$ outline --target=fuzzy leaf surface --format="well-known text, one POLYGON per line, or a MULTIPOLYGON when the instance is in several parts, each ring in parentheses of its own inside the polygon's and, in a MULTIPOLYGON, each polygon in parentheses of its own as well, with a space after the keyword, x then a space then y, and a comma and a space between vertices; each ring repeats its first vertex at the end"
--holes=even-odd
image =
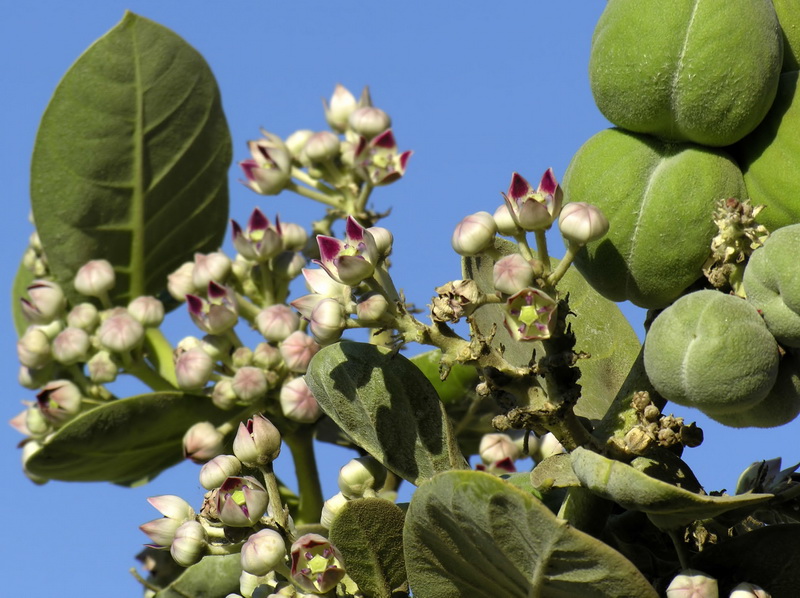
POLYGON ((329 540, 342 552, 346 572, 356 583, 365 596, 372 598, 390 598, 394 590, 402 587, 406 582, 406 573, 403 552, 403 535, 404 513, 398 506, 391 502, 380 498, 367 498, 348 501, 334 520, 330 530, 329 540))
POLYGON ((345 341, 325 347, 313 357, 305 379, 322 409, 351 439, 396 474, 416 485, 440 472, 468 467, 453 435, 448 418, 434 388, 422 372, 409 359, 386 348, 368 344, 345 341))
POLYGON ((154 598, 218 598, 239 591, 239 580, 241 573, 241 556, 237 554, 206 556, 196 564, 188 568, 168 586, 157 593, 154 598))
POLYGON ((25 332, 29 324, 22 311, 20 301, 21 298, 27 298, 27 288, 34 279, 33 275, 21 262, 14 279, 11 291, 11 304, 13 323, 18 337, 21 337, 25 332))
POLYGON ((183 460, 182 437, 193 423, 209 421, 217 425, 230 418, 230 413, 216 408, 209 398, 185 394, 181 392, 156 392, 113 401, 83 413, 60 428, 25 464, 30 473, 46 478, 67 481, 108 481, 125 485, 131 485, 151 479, 159 472, 183 460))
POLYGON ((492 475, 473 471, 454 471, 439 475, 421 486, 413 495, 406 518, 404 534, 404 549, 411 590, 418 598, 454 598, 464 596, 475 598, 526 598, 532 596, 563 598, 636 596, 642 598, 654 598, 657 594, 649 583, 627 559, 597 539, 572 528, 531 495, 492 475))
POLYGON ((77 269, 90 259, 105 258, 114 265, 117 280, 111 300, 121 306, 138 295, 158 295, 166 286, 166 276, 197 252, 211 251, 219 247, 226 228, 228 205, 227 172, 232 156, 231 141, 215 79, 202 56, 174 32, 132 13, 126 13, 121 22, 87 49, 62 78, 42 118, 34 148, 31 177, 31 198, 35 223, 52 272, 74 301, 78 296, 70 284, 77 269))

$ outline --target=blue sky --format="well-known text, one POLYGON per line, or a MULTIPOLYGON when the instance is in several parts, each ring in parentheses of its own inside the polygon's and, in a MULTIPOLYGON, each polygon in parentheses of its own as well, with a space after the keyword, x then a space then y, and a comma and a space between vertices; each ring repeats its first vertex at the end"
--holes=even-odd
MULTIPOLYGON (((31 230, 27 220, 30 158, 38 121, 60 77, 90 43, 116 24, 127 8, 173 29, 202 52, 217 77, 234 141, 235 161, 247 158, 246 140, 258 137, 259 126, 285 137, 298 128, 325 129, 320 100, 341 82, 355 92, 370 84, 375 103, 391 115, 399 145, 415 152, 403 181, 373 193, 373 207, 393 211, 383 223, 395 233, 393 277, 412 302, 425 306, 436 286, 460 277, 459 260, 449 246, 453 227, 464 216, 480 210, 495 211, 514 170, 534 181, 550 166, 560 179, 575 151, 592 135, 609 125, 594 106, 588 84, 587 68, 592 30, 605 3, 568 0, 557 2, 512 1, 492 3, 309 1, 244 3, 116 0, 71 3, 46 1, 8 6, 0 26, 0 74, 4 108, 0 113, 2 181, 5 185, 2 276, 8 289, 31 230)), ((179 494, 198 504, 202 494, 194 465, 186 464, 163 474, 148 486, 131 490, 105 484, 70 484, 55 482, 36 487, 20 473, 17 432, 0 426, 0 460, 7 479, 2 554, 5 564, 4 591, 7 595, 138 596, 141 592, 127 571, 145 538, 136 527, 158 515, 144 500, 155 494, 179 494)), ((782 455, 787 462, 800 461, 796 422, 774 431, 728 430, 690 410, 677 407, 676 414, 697 420, 706 433, 706 443, 684 455, 708 490, 734 488, 738 473, 754 460, 782 455)), ((259 197, 238 183, 238 168, 231 169, 231 216, 243 223, 256 205, 271 217, 305 224, 323 213, 322 207, 290 195, 259 197)), ((1 409, 7 421, 32 394, 16 385, 17 363, 10 317, 0 319, 3 380, 8 390, 1 409)), ((335 475, 347 456, 325 448, 321 456, 327 496, 335 493, 335 475)), ((172 341, 194 332, 187 316, 170 328, 172 341)), ((624 307, 637 329, 641 331, 642 311, 624 307)), ((0 312, 10 314, 8 293, 3 294, 0 312)), ((556 254, 561 251, 560 241, 553 239, 556 254)))

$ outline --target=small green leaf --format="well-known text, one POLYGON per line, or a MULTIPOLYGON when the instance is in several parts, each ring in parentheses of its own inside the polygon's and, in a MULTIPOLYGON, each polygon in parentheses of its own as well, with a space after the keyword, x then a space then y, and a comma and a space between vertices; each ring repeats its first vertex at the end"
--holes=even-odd
POLYGON ((476 368, 456 363, 451 367, 445 380, 441 380, 439 372, 441 353, 439 348, 416 355, 409 360, 416 365, 433 385, 441 401, 447 405, 475 395, 475 387, 478 382, 478 372, 476 368))
POLYGON ((241 556, 237 554, 206 556, 196 564, 188 568, 167 587, 159 591, 154 598, 220 598, 231 593, 238 593, 240 586, 241 564, 241 556))
POLYGON ((403 534, 404 512, 394 503, 378 498, 367 498, 347 502, 334 520, 330 530, 329 538, 332 544, 337 547, 343 556, 345 569, 367 598, 390 598, 395 590, 401 589, 407 583, 403 552, 403 534))
POLYGON ((230 418, 231 414, 215 407, 209 398, 189 395, 177 391, 146 394, 113 401, 90 410, 70 421, 56 432, 26 463, 26 467, 33 475, 65 481, 108 481, 126 485, 147 481, 160 472, 182 460, 182 439, 188 427, 197 422, 208 421, 218 425, 230 418))
POLYGON ((560 488, 580 486, 580 482, 573 471, 570 458, 568 454, 556 454, 547 458, 540 462, 534 467, 529 476, 531 485, 538 490, 544 492, 552 488, 560 488))
MULTIPOLYGON (((581 372, 582 395, 575 407, 575 414, 594 420, 601 419, 614 399, 638 354, 640 346, 637 336, 617 305, 599 295, 574 268, 570 268, 557 287, 561 296, 569 294, 569 308, 575 315, 568 318, 577 339, 575 350, 589 354, 591 358, 579 360, 577 364, 581 372)), ((495 304, 481 307, 474 314, 475 321, 482 334, 489 334, 493 324, 498 328, 492 343, 505 347, 504 357, 515 366, 524 367, 531 361, 534 350, 538 356, 544 355, 541 342, 514 341, 504 326, 504 305, 495 304)), ((493 276, 494 259, 484 255, 463 258, 462 269, 464 277, 475 280, 483 293, 494 293, 493 276)), ((503 239, 497 239, 494 245, 502 256, 518 252, 516 245, 503 239)), ((554 268, 558 261, 552 259, 554 268)))
POLYGON ((20 306, 20 298, 27 298, 27 288, 34 279, 33 275, 21 262, 12 284, 11 295, 11 303, 12 315, 15 329, 18 337, 22 337, 29 325, 28 321, 24 316, 20 306))
POLYGON ((363 343, 341 342, 321 349, 312 359, 306 377, 309 387, 325 413, 360 446, 393 472, 416 485, 439 472, 468 467, 453 437, 449 421, 434 388, 421 371, 406 358, 386 348, 363 343))
POLYGON ((733 496, 717 496, 701 495, 654 478, 631 466, 602 456, 587 449, 577 448, 571 453, 572 467, 582 484, 596 493, 617 503, 626 508, 647 513, 655 525, 662 529, 673 529, 699 519, 711 518, 730 510, 756 505, 772 498, 772 494, 744 494, 733 496))
POLYGON ((166 286, 166 276, 195 253, 218 249, 226 228, 228 203, 227 173, 232 153, 230 137, 215 79, 201 55, 176 34, 156 23, 127 12, 120 23, 86 50, 61 80, 42 118, 33 155, 31 178, 32 213, 52 273, 68 294, 76 298, 71 282, 77 269, 90 259, 107 258, 115 267, 117 282, 111 296, 115 304, 124 304, 138 295, 158 295, 166 286))
POLYGON ((466 596, 473 598, 527 598, 531 596, 564 597, 620 597, 655 598, 657 594, 647 581, 627 559, 597 539, 572 528, 531 495, 489 474, 471 471, 454 471, 439 475, 421 486, 414 494, 407 514, 404 535, 406 565, 412 592, 416 598, 454 598, 466 596))

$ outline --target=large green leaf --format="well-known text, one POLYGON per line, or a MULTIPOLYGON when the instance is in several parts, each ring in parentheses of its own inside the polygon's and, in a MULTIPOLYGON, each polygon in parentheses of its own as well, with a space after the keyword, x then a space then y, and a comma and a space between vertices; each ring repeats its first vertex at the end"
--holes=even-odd
POLYGON ((187 569, 167 587, 156 593, 154 598, 220 598, 229 594, 238 592, 240 587, 241 559, 239 553, 220 556, 206 556, 201 561, 187 569))
POLYGON ((405 357, 386 348, 369 344, 344 341, 324 348, 316 354, 309 365, 306 380, 323 411, 355 442, 393 472, 416 485, 439 472, 468 467, 453 437, 449 421, 434 388, 421 371, 405 357))
MULTIPOLYGON (((559 294, 564 297, 568 292, 570 310, 576 315, 568 318, 577 339, 575 350, 589 354, 591 358, 579 360, 578 365, 581 372, 579 383, 582 387, 582 395, 575 408, 575 414, 594 420, 601 419, 619 390, 638 354, 640 346, 637 336, 616 304, 604 298, 594 291, 574 268, 570 268, 558 286, 559 294)), ((527 366, 535 350, 537 356, 542 356, 544 349, 540 342, 522 342, 513 340, 504 325, 504 310, 502 305, 493 304, 481 307, 474 314, 476 323, 483 334, 488 334, 493 324, 498 328, 493 342, 505 348, 504 357, 515 366, 527 366)), ((494 259, 486 255, 464 258, 462 263, 463 275, 476 281, 482 292, 494 294, 493 273, 494 259)), ((509 255, 518 251, 515 244, 502 239, 496 239, 495 246, 500 255, 509 255)))
POLYGON ((404 532, 404 549, 411 590, 416 598, 454 598, 466 596, 473 598, 527 598, 533 596, 552 598, 609 597, 635 596, 639 598, 648 598, 658 596, 648 582, 628 560, 602 542, 573 528, 531 495, 489 474, 471 471, 443 473, 421 486, 414 494, 407 514, 404 532))
POLYGON ((166 276, 194 253, 217 249, 225 232, 228 206, 227 173, 232 153, 230 137, 215 79, 201 55, 171 30, 128 12, 120 23, 97 41, 72 66, 58 86, 42 118, 33 155, 31 179, 32 214, 50 267, 57 280, 71 293, 71 281, 77 269, 89 259, 105 258, 115 266, 117 282, 111 297, 120 305, 139 295, 157 295, 166 285, 166 276))
POLYGON ((342 554, 345 568, 348 574, 356 583, 363 594, 369 598, 390 598, 394 591, 403 589, 407 583, 403 552, 403 535, 404 513, 401 508, 389 501, 378 498, 367 498, 347 502, 342 510, 338 513, 331 526, 329 538, 342 554))
POLYGON ((576 475, 583 485, 600 495, 613 501, 626 508, 646 512, 655 525, 662 529, 676 528, 696 520, 711 518, 731 510, 752 506, 768 501, 774 495, 768 494, 744 494, 733 496, 714 496, 698 494, 652 477, 627 464, 604 457, 587 449, 577 448, 571 454, 572 466, 576 475))
POLYGON ((209 398, 189 395, 179 392, 157 392, 113 401, 90 410, 70 421, 49 438, 45 444, 26 461, 26 469, 36 476, 67 481, 108 481, 127 485, 147 481, 163 470, 183 460, 182 439, 188 427, 197 422, 206 421, 219 424, 230 418, 231 414, 215 407, 209 398))

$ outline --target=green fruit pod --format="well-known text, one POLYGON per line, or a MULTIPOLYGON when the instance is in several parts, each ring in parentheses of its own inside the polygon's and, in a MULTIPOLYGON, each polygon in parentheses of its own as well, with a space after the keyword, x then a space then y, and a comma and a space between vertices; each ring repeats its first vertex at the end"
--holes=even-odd
POLYGON ((798 87, 798 71, 781 74, 777 96, 770 112, 754 132, 739 143, 732 149, 742 169, 748 194, 754 205, 765 205, 765 209, 758 215, 758 221, 771 231, 800 221, 800 105, 798 87))
POLYGON ((600 208, 611 224, 608 235, 588 245, 578 253, 575 262, 578 270, 601 295, 613 301, 629 300, 638 306, 646 308, 664 308, 676 299, 702 275, 702 268, 710 253, 710 244, 717 231, 713 218, 715 203, 721 198, 745 196, 745 188, 738 166, 725 154, 720 151, 689 144, 668 144, 651 137, 610 128, 592 137, 581 147, 573 158, 562 181, 566 202, 587 202, 600 208))
POLYGON ((637 132, 651 134, 673 141, 688 141, 711 146, 725 146, 736 142, 754 129, 767 113, 775 95, 783 57, 782 33, 771 0, 675 0, 663 1, 609 0, 594 32, 589 68, 591 88, 598 108, 615 125, 637 132))
POLYGON ((797 266, 797 257, 800 253, 800 223, 777 230, 765 241, 764 245, 753 252, 746 267, 743 281, 745 293, 749 302, 762 314, 767 327, 776 339, 783 345, 800 349, 800 273, 797 266))
POLYGON ((770 428, 781 426, 791 422, 800 414, 800 355, 788 353, 781 358, 776 382, 766 398, 747 410, 739 413, 708 415, 713 419, 729 427, 742 428, 747 427, 770 428))
POLYGON ((777 343, 767 329, 756 309, 746 301, 738 297, 711 290, 704 290, 686 295, 658 315, 647 334, 644 347, 644 360, 645 370, 656 391, 666 399, 684 406, 696 408, 711 416, 722 416, 744 412, 765 399, 775 383, 779 365, 779 352, 777 343))

